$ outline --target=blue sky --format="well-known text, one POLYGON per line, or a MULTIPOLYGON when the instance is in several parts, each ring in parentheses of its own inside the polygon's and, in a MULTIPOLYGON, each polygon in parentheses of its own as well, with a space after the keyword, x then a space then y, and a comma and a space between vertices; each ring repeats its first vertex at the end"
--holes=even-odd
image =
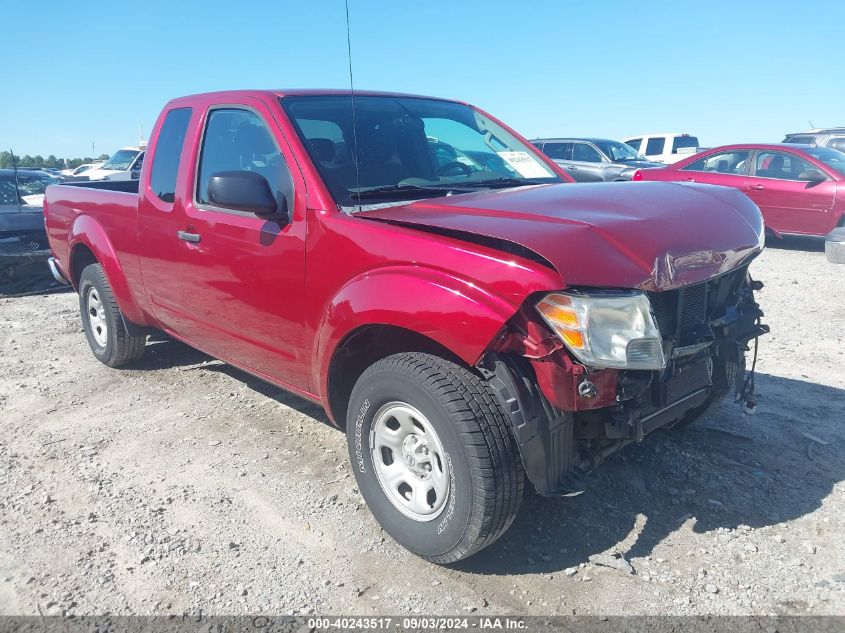
MULTIPOLYGON (((796 2, 743 0, 698 2, 600 1, 350 0, 355 88, 381 89, 457 98, 482 106, 527 136, 590 135, 616 138, 653 131, 679 131, 697 134, 705 146, 744 141, 780 141, 784 133, 816 126, 845 125, 845 69, 842 44, 845 4, 842 0, 796 2)), ((218 89, 296 87, 348 88, 344 2, 340 0, 284 1, 148 0, 82 3, 0 0, 5 60, 14 70, 6 75, 0 105, 0 148, 13 147, 17 154, 73 156, 106 152, 137 141, 140 125, 147 134, 161 106, 173 96, 218 89)))

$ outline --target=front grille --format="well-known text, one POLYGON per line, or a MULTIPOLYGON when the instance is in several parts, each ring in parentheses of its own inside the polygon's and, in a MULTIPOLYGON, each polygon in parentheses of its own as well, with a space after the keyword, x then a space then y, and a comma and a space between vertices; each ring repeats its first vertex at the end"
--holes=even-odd
MULTIPOLYGON (((746 269, 742 268, 705 282, 674 290, 648 294, 656 323, 665 341, 671 341, 669 349, 691 345, 707 340, 713 336, 708 323, 724 315, 727 307, 731 304, 746 275, 746 269)), ((680 358, 670 362, 658 381, 653 384, 651 401, 643 409, 643 415, 670 405, 695 392, 712 385, 710 361, 706 355, 698 355, 680 358)))
POLYGON ((670 404, 696 391, 712 384, 709 366, 705 359, 697 362, 679 365, 674 368, 673 376, 663 384, 664 394, 663 402, 670 404))
POLYGON ((649 293, 650 304, 659 330, 664 337, 672 335, 676 330, 677 302, 676 293, 672 292, 663 292, 659 293, 649 293))
POLYGON ((672 338, 683 344, 708 322, 723 315, 726 307, 746 276, 746 269, 742 268, 711 280, 676 290, 648 293, 649 298, 657 326, 664 338, 672 338))
POLYGON ((680 295, 681 304, 680 317, 680 328, 681 332, 692 331, 707 321, 707 283, 689 287, 681 290, 680 295))

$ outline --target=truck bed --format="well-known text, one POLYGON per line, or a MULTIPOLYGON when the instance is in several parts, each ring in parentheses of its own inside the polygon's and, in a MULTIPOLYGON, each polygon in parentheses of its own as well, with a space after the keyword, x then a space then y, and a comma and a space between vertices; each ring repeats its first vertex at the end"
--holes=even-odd
POLYGON ((122 265, 127 261, 130 268, 137 268, 137 235, 138 181, 91 181, 50 185, 45 192, 45 220, 49 242, 60 269, 67 272, 68 254, 68 235, 73 231, 83 230, 95 237, 101 232, 109 236, 113 248, 122 265))

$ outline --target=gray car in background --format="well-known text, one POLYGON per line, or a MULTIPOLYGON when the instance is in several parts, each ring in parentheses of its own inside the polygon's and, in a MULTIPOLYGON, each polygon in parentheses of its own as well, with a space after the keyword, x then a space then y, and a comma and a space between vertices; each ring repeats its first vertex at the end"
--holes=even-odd
POLYGON ((638 169, 664 167, 663 164, 649 161, 626 144, 609 139, 587 138, 550 138, 532 140, 533 144, 562 168, 578 182, 624 181, 630 180, 638 169))

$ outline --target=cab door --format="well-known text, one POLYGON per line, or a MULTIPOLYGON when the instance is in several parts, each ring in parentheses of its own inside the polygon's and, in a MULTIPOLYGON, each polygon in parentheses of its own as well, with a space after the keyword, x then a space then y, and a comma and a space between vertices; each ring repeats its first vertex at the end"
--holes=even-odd
POLYGON ((302 390, 307 389, 304 355, 305 184, 272 111, 258 98, 244 98, 228 105, 208 104, 193 127, 198 130, 179 187, 180 193, 170 213, 145 213, 146 228, 154 235, 155 253, 148 253, 143 266, 144 280, 155 316, 173 333, 193 345, 257 373, 302 390), (237 211, 218 206, 209 198, 209 181, 215 173, 247 170, 264 176, 275 196, 280 213, 278 218, 265 219, 247 211, 237 211))
POLYGON ((604 180, 604 170, 606 166, 606 162, 600 153, 592 144, 581 141, 573 142, 572 159, 569 169, 569 173, 580 182, 598 182, 604 180))
POLYGON ((756 154, 753 164, 753 171, 747 180, 746 193, 761 209, 766 226, 778 232, 823 235, 832 228, 833 222, 836 182, 822 172, 819 168, 792 152, 772 150, 759 150, 756 154), (810 181, 801 177, 809 172, 816 172, 823 180, 810 181))

